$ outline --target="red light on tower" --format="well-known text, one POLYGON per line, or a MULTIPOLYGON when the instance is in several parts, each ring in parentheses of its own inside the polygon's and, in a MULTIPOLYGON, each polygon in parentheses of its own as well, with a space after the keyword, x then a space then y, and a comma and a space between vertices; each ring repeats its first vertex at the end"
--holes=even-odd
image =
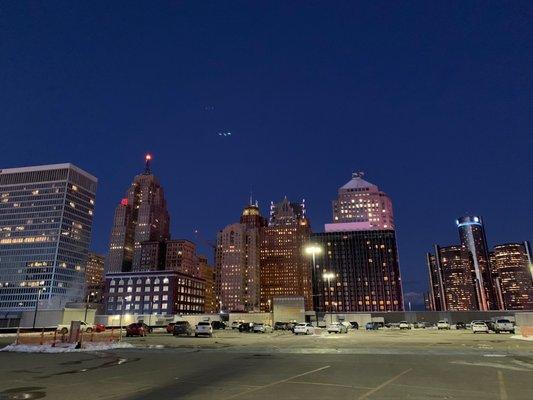
POLYGON ((128 200, 127 198, 123 198, 120 203, 122 206, 127 206, 128 204, 128 200))

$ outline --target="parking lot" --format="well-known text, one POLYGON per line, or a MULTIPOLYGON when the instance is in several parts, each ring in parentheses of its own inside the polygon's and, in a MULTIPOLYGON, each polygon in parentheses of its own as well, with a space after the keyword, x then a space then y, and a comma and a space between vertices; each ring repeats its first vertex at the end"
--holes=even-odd
POLYGON ((0 353, 0 399, 37 398, 64 399, 96 398, 103 399, 318 399, 340 398, 361 399, 533 399, 533 342, 512 339, 510 334, 473 334, 469 331, 439 331, 432 329, 409 330, 403 331, 392 329, 375 331, 351 331, 346 334, 329 334, 323 331, 307 336, 295 336, 288 332, 278 331, 266 334, 237 332, 230 330, 216 331, 213 337, 174 337, 169 334, 156 332, 146 337, 126 338, 135 348, 89 353, 41 354, 0 353))

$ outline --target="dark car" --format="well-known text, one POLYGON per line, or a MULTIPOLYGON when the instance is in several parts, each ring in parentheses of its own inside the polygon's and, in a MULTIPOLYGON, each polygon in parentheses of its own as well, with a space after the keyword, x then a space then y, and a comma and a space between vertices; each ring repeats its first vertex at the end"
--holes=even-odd
POLYGON ((212 320, 211 325, 214 331, 215 330, 222 330, 226 329, 227 325, 222 321, 213 321, 212 320))
POLYGON ((351 329, 355 329, 357 330, 359 329, 359 325, 358 322, 352 321, 354 322, 350 322, 351 328, 351 329))
POLYGON ((127 337, 134 336, 147 336, 148 333, 151 333, 152 329, 142 322, 137 322, 139 323, 133 323, 127 326, 126 329, 126 335, 127 337))
POLYGON ((463 322, 458 322, 454 325, 456 325, 456 329, 459 330, 463 330, 467 328, 465 323, 463 322))
POLYGON ((369 322, 365 325, 365 329, 368 330, 378 330, 379 328, 379 323, 377 322, 369 322))
POLYGON ((175 323, 173 322, 169 323, 168 323, 166 327, 166 332, 169 333, 173 333, 173 331, 175 323))
POLYGON ((496 321, 490 320, 486 320, 482 322, 485 322, 489 330, 494 332, 496 331, 495 322, 496 321))
POLYGON ((192 327, 188 321, 178 321, 174 323, 173 331, 174 332, 172 332, 174 336, 183 335, 191 336, 194 332, 193 328, 192 327))
POLYGON ((275 322, 274 326, 274 330, 287 330, 288 328, 288 323, 284 322, 275 322))
POLYGON ((239 332, 253 332, 253 329, 254 323, 250 323, 246 322, 245 323, 241 323, 239 326, 239 332))

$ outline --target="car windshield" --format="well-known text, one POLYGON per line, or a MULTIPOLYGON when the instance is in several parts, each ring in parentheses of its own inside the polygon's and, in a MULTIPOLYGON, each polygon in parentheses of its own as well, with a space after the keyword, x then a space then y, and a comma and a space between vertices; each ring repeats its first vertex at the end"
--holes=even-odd
POLYGON ((186 321, 179 321, 174 324, 176 325, 186 325, 189 323, 186 321))
POLYGON ((198 325, 201 326, 208 326, 210 325, 209 322, 199 322, 198 325))
POLYGON ((506 319, 501 319, 496 322, 500 323, 510 323, 510 321, 506 319))

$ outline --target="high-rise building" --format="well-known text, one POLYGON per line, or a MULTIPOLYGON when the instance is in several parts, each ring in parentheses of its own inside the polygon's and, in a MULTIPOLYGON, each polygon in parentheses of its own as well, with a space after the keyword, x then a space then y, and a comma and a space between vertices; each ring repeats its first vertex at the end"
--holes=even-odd
POLYGON ((217 234, 216 261, 216 280, 217 296, 221 305, 221 309, 225 311, 258 311, 260 307, 260 256, 261 230, 266 225, 266 221, 261 215, 257 203, 246 206, 243 211, 239 222, 227 226, 217 234))
POLYGON ((310 240, 313 245, 323 249, 316 255, 315 288, 315 310, 322 312, 394 311, 403 311, 402 289, 396 240, 395 230, 371 230, 367 231, 325 232, 313 234, 310 240))
POLYGON ((463 311, 475 309, 475 294, 473 288, 471 270, 469 260, 467 254, 461 246, 453 246, 441 247, 435 244, 435 255, 428 253, 427 257, 430 282, 430 302, 434 311, 463 311))
POLYGON ((0 311, 34 310, 37 302, 39 308, 57 309, 63 307, 68 303, 82 300, 84 296, 86 267, 91 237, 97 178, 70 163, 6 169, 0 170, 0 311))
POLYGON ((352 231, 385 230, 394 229, 394 221, 391 199, 375 185, 363 179, 364 173, 360 172, 352 173, 352 179, 339 189, 337 199, 332 202, 333 208, 333 223, 325 225, 325 232, 352 231))
POLYGON ((477 309, 483 311, 499 309, 500 307, 494 286, 485 231, 481 217, 477 216, 464 216, 456 220, 460 238, 461 245, 469 260, 472 271, 476 299, 477 309))
POLYGON ((165 264, 167 270, 172 270, 195 277, 200 277, 201 275, 198 258, 196 254, 196 245, 188 240, 170 240, 165 243, 166 247, 166 259, 165 264))
POLYGON ((207 257, 203 255, 199 255, 198 258, 199 267, 200 269, 202 278, 205 280, 205 295, 204 308, 206 313, 216 313, 218 310, 219 312, 215 294, 215 272, 213 267, 209 265, 207 257))
POLYGON ((285 197, 282 201, 276 204, 271 203, 270 218, 267 226, 263 230, 261 247, 260 270, 261 309, 265 311, 271 311, 274 297, 279 296, 302 296, 305 301, 305 307, 309 310, 313 309, 312 294, 312 285, 310 261, 304 252, 304 245, 309 242, 311 231, 308 220, 305 214, 305 202, 300 204, 291 202, 285 197))
POLYGON ((491 265, 498 278, 503 304, 505 310, 533 310, 532 257, 530 243, 526 241, 522 243, 510 243, 498 245, 494 247, 491 253, 491 265))
POLYGON ((169 216, 163 190, 156 177, 152 174, 150 165, 152 157, 148 154, 146 158, 145 171, 141 174, 136 176, 127 193, 116 208, 110 241, 110 248, 105 272, 125 272, 133 270, 139 270, 142 256, 141 243, 148 241, 161 241, 169 239, 169 216))
POLYGON ((337 200, 333 201, 333 223, 325 225, 325 232, 311 235, 310 243, 321 251, 313 255, 315 262, 313 270, 314 302, 316 311, 339 312, 372 311, 403 311, 403 297, 391 199, 375 185, 362 179, 363 173, 354 173, 351 180, 339 189, 337 200))
POLYGON ((105 283, 104 274, 104 269, 105 257, 99 254, 90 251, 88 258, 85 277, 86 277, 86 284, 85 299, 91 302, 98 303, 102 301, 105 283))

